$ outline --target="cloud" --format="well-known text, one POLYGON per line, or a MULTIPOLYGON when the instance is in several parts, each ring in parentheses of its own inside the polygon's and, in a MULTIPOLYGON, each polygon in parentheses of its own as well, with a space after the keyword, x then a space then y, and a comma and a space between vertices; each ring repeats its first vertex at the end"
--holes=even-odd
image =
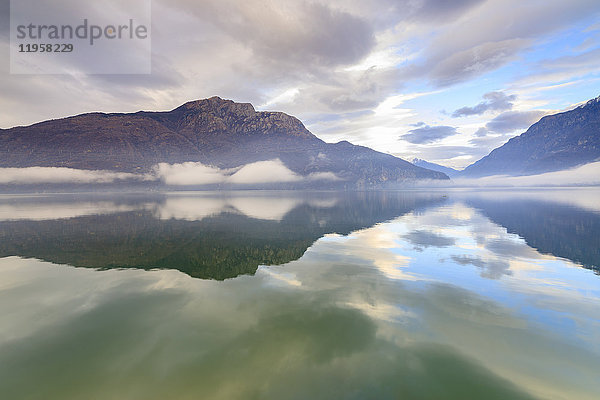
POLYGON ((472 265, 482 270, 481 276, 492 279, 498 279, 502 277, 502 275, 512 275, 509 263, 502 260, 496 260, 484 261, 480 256, 462 255, 453 255, 451 257, 453 261, 461 265, 472 265))
MULTIPOLYGON (((478 7, 471 8, 465 18, 458 18, 451 21, 445 20, 448 24, 440 28, 440 34, 434 36, 425 49, 423 56, 425 62, 413 71, 413 75, 429 77, 433 83, 439 86, 448 86, 471 79, 518 59, 520 53, 554 32, 572 27, 578 21, 598 13, 597 3, 591 0, 583 0, 567 3, 558 1, 542 2, 531 2, 526 5, 516 0, 508 0, 501 2, 487 2, 478 7), (514 9, 519 9, 519 13, 515 13, 514 9)), ((548 44, 542 42, 543 47, 548 44)))
POLYGON ((486 124, 486 129, 498 133, 506 133, 521 129, 529 128, 532 124, 536 122, 543 116, 547 114, 547 112, 538 110, 534 110, 530 111, 508 111, 501 114, 494 118, 486 124))
POLYGON ((204 165, 204 164, 192 162, 188 162, 180 164, 175 164, 159 163, 154 169, 154 173, 168 185, 197 185, 221 183, 225 178, 223 171, 218 168, 204 165))
POLYGON ((227 169, 221 169, 195 162, 188 162, 180 164, 172 164, 160 163, 154 169, 154 176, 169 185, 193 185, 226 184, 244 185, 251 184, 296 182, 320 180, 328 180, 332 181, 341 180, 336 174, 330 171, 325 171, 313 173, 306 176, 302 176, 292 171, 279 159, 254 162, 237 168, 227 169))
POLYGON ((515 95, 507 95, 502 92, 489 92, 483 95, 483 97, 486 101, 481 102, 473 107, 463 107, 455 111, 451 116, 456 117, 475 115, 480 115, 488 111, 504 111, 512 109, 514 100, 518 97, 515 95))
POLYGON ((180 164, 171 164, 161 163, 154 169, 156 176, 168 185, 199 185, 229 183, 236 184, 274 183, 279 182, 294 182, 301 181, 303 178, 287 168, 278 158, 274 160, 263 161, 247 164, 235 169, 221 169, 195 162, 188 162, 180 164))
POLYGON ((231 183, 240 184, 268 183, 275 182, 297 182, 302 180, 303 178, 286 167, 278 158, 274 160, 266 161, 261 161, 245 165, 232 175, 227 178, 227 182, 231 183))
POLYGON ((473 134, 477 137, 484 137, 488 135, 488 133, 490 133, 488 129, 484 127, 481 127, 477 129, 477 131, 473 134))
MULTIPOLYGON (((488 154, 489 152, 488 148, 469 146, 437 145, 435 146, 423 146, 418 149, 418 157, 427 160, 431 162, 442 163, 443 165, 447 165, 447 160, 458 159, 464 163, 470 160, 474 161, 488 154)), ((405 158, 409 159, 412 157, 404 155, 405 158)), ((403 157, 402 153, 397 156, 403 157)))
MULTIPOLYGON (((469 143, 479 148, 493 149, 503 144, 515 134, 513 132, 519 129, 526 129, 539 120, 543 116, 548 114, 548 111, 536 110, 528 111, 508 111, 500 114, 493 118, 483 127, 478 128, 476 132, 474 133, 475 137, 469 140, 469 143)), ((455 112, 456 113, 464 109, 460 109, 455 112)), ((485 103, 480 103, 476 108, 480 105, 485 103)))
POLYGON ((438 182, 428 181, 423 181, 417 185, 427 187, 532 187, 546 187, 569 186, 596 186, 600 185, 600 162, 594 162, 571 169, 534 175, 520 176, 515 176, 499 175, 477 178, 455 178, 450 181, 442 181, 438 182))
POLYGON ((454 238, 449 237, 432 232, 420 230, 415 230, 403 236, 404 238, 417 247, 421 248, 425 247, 445 247, 452 246, 455 242, 454 238))
MULTIPOLYGON (((477 136, 469 140, 469 144, 481 149, 494 149, 499 147, 507 142, 514 135, 508 134, 502 134, 498 135, 496 134, 486 136, 477 136)), ((488 133, 493 133, 492 131, 488 133)))
POLYGON ((0 184, 27 184, 50 183, 109 183, 121 180, 146 180, 150 179, 148 176, 136 174, 98 170, 83 170, 60 167, 29 167, 25 168, 0 168, 0 184))
POLYGON ((9 40, 10 16, 10 0, 0 0, 0 40, 9 40))
POLYGON ((560 171, 552 172, 536 175, 512 177, 504 176, 495 176, 484 178, 480 178, 478 181, 485 184, 516 186, 559 186, 582 185, 600 185, 600 162, 595 162, 571 169, 560 171))
POLYGON ((483 2, 485 0, 458 0, 450 2, 442 0, 434 0, 412 1, 395 1, 394 4, 398 13, 406 13, 408 8, 411 16, 428 21, 433 19, 437 20, 446 21, 451 18, 460 16, 474 6, 483 2))
POLYGON ((180 164, 172 164, 160 163, 154 170, 156 176, 168 185, 200 185, 230 183, 235 184, 249 184, 266 183, 289 182, 297 182, 304 179, 286 167, 278 158, 274 160, 263 161, 247 164, 235 169, 221 169, 195 162, 188 162, 180 164))
POLYGON ((483 43, 447 56, 446 58, 436 60, 431 66, 431 79, 436 85, 441 87, 448 86, 464 81, 495 69, 515 59, 517 53, 529 43, 527 40, 519 39, 511 39, 500 41, 483 43))
POLYGON ((306 176, 299 175, 292 171, 279 159, 274 159, 247 164, 240 167, 228 169, 222 169, 197 162, 187 162, 179 164, 160 163, 154 166, 152 173, 146 174, 125 173, 100 170, 87 170, 57 167, 0 168, 0 184, 12 184, 73 183, 77 184, 94 183, 111 183, 121 181, 161 181, 168 185, 178 186, 195 185, 228 184, 242 185, 249 184, 278 183, 326 180, 331 181, 343 180, 331 171, 314 172, 306 176))
POLYGON ((426 125, 409 131, 409 133, 404 135, 400 136, 400 139, 407 141, 414 144, 421 144, 432 143, 440 140, 447 137, 457 134, 456 128, 448 126, 432 126, 426 125))
POLYGON ((316 67, 341 65, 355 62, 366 56, 375 44, 374 31, 369 21, 338 8, 323 3, 294 1, 290 2, 270 2, 268 6, 251 1, 241 3, 233 0, 203 1, 175 1, 174 6, 192 14, 202 22, 211 25, 252 51, 252 61, 267 68, 281 71, 279 67, 310 70, 316 67))
MULTIPOLYGON (((310 118, 318 117, 319 120, 324 122, 329 118, 339 118, 339 113, 358 113, 372 110, 399 87, 399 72, 394 68, 369 68, 365 70, 332 70, 328 68, 319 72, 319 76, 313 76, 310 81, 299 82, 292 88, 275 95, 266 104, 271 109, 282 109, 289 113, 301 115, 311 111, 310 118)), ((262 106, 258 108, 266 108, 262 106)))
POLYGON ((307 179, 313 181, 317 180, 321 180, 338 181, 343 179, 339 177, 334 173, 332 172, 316 172, 308 175, 307 179))
MULTIPOLYGON (((525 90, 530 92, 534 90, 546 90, 563 86, 575 84, 581 81, 586 82, 591 82, 593 78, 583 78, 589 74, 596 75, 597 70, 597 66, 600 62, 600 48, 597 47, 592 49, 575 54, 571 54, 555 58, 545 58, 537 62, 532 69, 534 71, 528 71, 515 81, 513 85, 520 86, 525 90)), ((587 37, 594 43, 598 43, 598 38, 587 37)))

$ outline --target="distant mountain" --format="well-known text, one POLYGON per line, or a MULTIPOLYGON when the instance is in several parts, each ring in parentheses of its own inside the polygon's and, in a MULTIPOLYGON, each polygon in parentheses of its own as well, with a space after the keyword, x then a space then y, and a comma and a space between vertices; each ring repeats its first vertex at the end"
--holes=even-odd
POLYGON ((441 172, 445 174, 451 178, 459 173, 460 171, 434 163, 429 162, 415 157, 412 161, 413 164, 420 167, 435 171, 441 172))
POLYGON ((530 175, 566 169, 600 159, 600 97, 589 101, 585 104, 569 111, 544 117, 539 121, 531 126, 525 133, 511 139, 506 143, 478 161, 467 167, 461 175, 472 177, 495 175, 530 175))
POLYGON ((298 119, 280 112, 256 112, 252 105, 213 97, 208 99, 193 101, 167 112, 141 112, 126 114, 89 113, 71 117, 46 121, 29 126, 0 130, 0 167, 66 167, 92 170, 96 169, 129 172, 149 172, 157 163, 179 163, 191 161, 223 168, 232 168, 259 161, 279 159, 292 171, 303 176, 315 173, 331 172, 352 186, 372 186, 384 183, 416 179, 449 179, 445 174, 418 167, 404 160, 344 141, 334 144, 324 142, 308 131, 298 119))

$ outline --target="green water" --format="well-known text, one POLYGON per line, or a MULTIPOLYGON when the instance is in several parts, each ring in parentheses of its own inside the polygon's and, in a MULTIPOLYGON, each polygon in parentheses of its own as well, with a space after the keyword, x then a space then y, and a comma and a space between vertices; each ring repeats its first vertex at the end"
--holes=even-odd
POLYGON ((271 192, 0 196, 0 397, 8 399, 567 399, 598 399, 600 390, 600 189, 556 189, 552 190, 347 193, 315 193, 271 192))

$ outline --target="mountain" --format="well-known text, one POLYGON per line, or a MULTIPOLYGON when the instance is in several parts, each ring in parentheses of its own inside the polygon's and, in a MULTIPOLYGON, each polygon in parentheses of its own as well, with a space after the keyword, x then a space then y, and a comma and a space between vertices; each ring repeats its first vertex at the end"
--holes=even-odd
POLYGON ((148 173, 159 163, 199 162, 220 168, 234 168, 254 162, 278 159, 289 169, 302 176, 317 173, 333 173, 344 182, 360 186, 368 186, 414 179, 449 179, 445 174, 418 167, 404 160, 344 141, 334 144, 326 143, 309 132, 298 119, 280 112, 257 112, 251 104, 234 102, 213 97, 187 103, 170 111, 162 112, 110 113, 91 113, 43 122, 28 126, 0 130, 0 167, 66 167, 80 169, 148 173))
POLYGON ((600 97, 589 101, 585 104, 569 111, 543 117, 540 121, 532 125, 525 133, 511 139, 506 143, 478 161, 467 167, 461 175, 472 177, 492 175, 530 175, 566 169, 600 159, 600 97))
POLYGON ((451 178, 461 172, 460 171, 434 163, 429 162, 419 158, 415 158, 412 160, 412 164, 424 168, 435 171, 441 172, 445 174, 451 178))

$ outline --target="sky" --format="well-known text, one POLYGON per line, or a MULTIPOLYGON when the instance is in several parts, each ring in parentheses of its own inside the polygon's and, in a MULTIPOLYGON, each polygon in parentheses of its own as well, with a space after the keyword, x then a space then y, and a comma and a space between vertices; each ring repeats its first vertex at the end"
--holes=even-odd
MULTIPOLYGON (((282 111, 300 118, 311 132, 328 143, 346 140, 406 159, 420 158, 454 168, 464 168, 528 127, 544 115, 564 111, 600 95, 600 3, 596 0, 519 0, 413 0, 243 1, 221 0, 152 0, 151 74, 88 74, 74 66, 70 75, 11 75, 8 58, 10 33, 9 0, 0 0, 0 52, 6 56, 0 57, 0 129, 88 112, 132 112, 142 110, 170 110, 188 101, 215 96, 253 104, 257 110, 282 111)), ((98 13, 115 12, 98 8, 98 13)))

